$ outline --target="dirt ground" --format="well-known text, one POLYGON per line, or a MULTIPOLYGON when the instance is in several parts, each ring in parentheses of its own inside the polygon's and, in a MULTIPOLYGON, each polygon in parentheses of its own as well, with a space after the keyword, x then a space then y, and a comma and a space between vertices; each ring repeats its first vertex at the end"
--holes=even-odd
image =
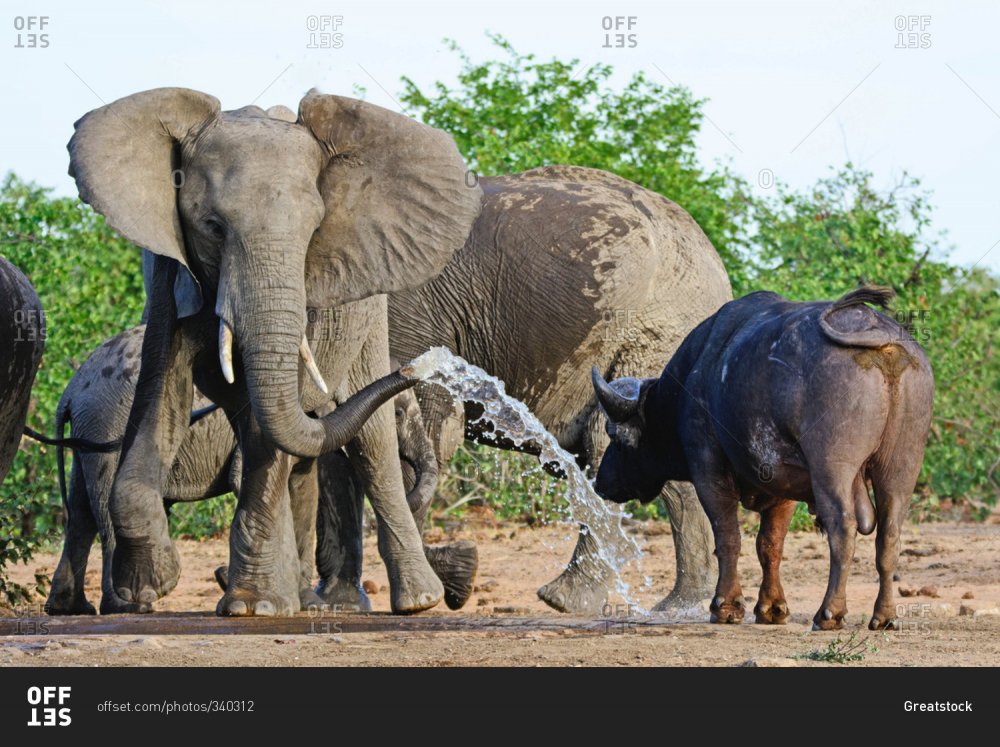
MULTIPOLYGON (((612 665, 901 666, 1000 665, 1000 522, 995 518, 985 524, 925 524, 906 527, 897 587, 910 587, 915 595, 897 598, 904 630, 870 635, 863 623, 871 613, 877 589, 873 537, 860 537, 848 586, 848 627, 839 634, 810 632, 811 619, 823 596, 828 569, 827 540, 817 533, 790 534, 781 571, 792 615, 787 626, 752 625, 752 608, 760 575, 751 538, 745 535, 740 565, 748 611, 747 621, 738 626, 708 625, 707 603, 671 618, 643 614, 672 588, 674 567, 672 539, 665 521, 630 525, 646 552, 640 566, 625 572, 637 609, 614 597, 601 620, 585 620, 557 614, 537 599, 536 589, 559 573, 571 552, 576 535, 570 526, 530 527, 484 520, 448 533, 433 529, 432 542, 473 539, 479 544, 481 560, 476 592, 461 612, 439 608, 408 618, 388 616, 387 580, 372 538, 366 541, 365 580, 374 583, 373 616, 301 615, 291 621, 219 620, 213 616, 220 593, 212 574, 229 552, 225 540, 178 542, 184 571, 178 587, 156 606, 159 618, 120 616, 103 620, 118 625, 116 634, 84 634, 78 625, 98 622, 93 618, 62 618, 43 629, 36 607, 15 611, 20 620, 0 620, 13 635, 0 636, 0 666, 315 665, 461 665, 576 666, 612 665), (172 630, 191 629, 191 634, 157 634, 161 621, 172 630), (69 619, 75 631, 59 635, 57 626, 69 619)), ((14 580, 29 584, 36 570, 52 573, 58 556, 40 554, 30 565, 11 569, 14 580)), ((88 598, 99 602, 99 550, 95 547, 87 577, 88 598)))

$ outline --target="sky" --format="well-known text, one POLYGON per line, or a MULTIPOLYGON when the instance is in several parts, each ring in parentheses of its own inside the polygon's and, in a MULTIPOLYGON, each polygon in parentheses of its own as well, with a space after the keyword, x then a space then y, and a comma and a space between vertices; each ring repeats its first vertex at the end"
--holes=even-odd
POLYGON ((0 119, 0 174, 9 170, 65 195, 75 195, 65 148, 74 121, 91 109, 137 91, 163 86, 186 86, 216 95, 225 107, 284 104, 293 109, 307 89, 350 95, 358 83, 372 102, 395 110, 404 74, 426 90, 435 81, 453 84, 461 62, 442 40, 454 39, 476 62, 500 57, 485 32, 502 33, 520 52, 579 61, 580 69, 601 62, 615 67, 612 85, 620 85, 640 69, 656 80, 681 84, 708 101, 698 147, 703 163, 726 162, 765 193, 775 179, 802 189, 849 160, 873 172, 878 187, 889 188, 907 171, 933 192, 934 230, 945 231, 953 262, 1000 269, 1000 44, 1000 3, 875 1, 717 2, 472 2, 345 2, 341 0, 283 0, 277 3, 173 0, 168 3, 16 0, 5 4, 0 61, 6 116, 0 119))

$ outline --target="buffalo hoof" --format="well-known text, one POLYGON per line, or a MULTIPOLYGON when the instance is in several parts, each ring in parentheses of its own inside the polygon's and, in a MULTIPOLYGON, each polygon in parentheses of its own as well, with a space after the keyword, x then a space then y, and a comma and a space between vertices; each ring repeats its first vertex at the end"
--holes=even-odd
POLYGON ((264 617, 285 616, 290 616, 299 611, 299 600, 297 594, 290 598, 274 592, 254 591, 238 589, 229 589, 217 605, 217 615, 237 617, 244 616, 260 616, 264 617))
POLYGON ((731 601, 726 601, 722 596, 717 596, 712 601, 710 608, 710 622, 716 624, 738 624, 742 622, 745 614, 745 606, 741 596, 731 601))
POLYGON ((479 560, 477 547, 473 542, 465 540, 448 545, 442 546, 424 546, 425 555, 430 565, 444 586, 444 600, 449 609, 457 610, 464 606, 472 593, 479 560))
POLYGON ((118 536, 112 563, 115 594, 123 603, 150 606, 172 590, 180 578, 180 560, 178 552, 172 543, 158 544, 147 538, 130 538, 118 536))
POLYGON ((846 609, 839 613, 835 613, 829 609, 820 609, 814 618, 812 629, 814 631, 826 631, 839 630, 844 627, 844 618, 846 615, 846 609))
POLYGON ((876 610, 868 625, 869 629, 873 631, 884 630, 893 630, 898 629, 898 624, 894 610, 882 613, 876 610))
POLYGON ((331 610, 335 612, 371 612, 371 603, 369 597, 360 584, 341 580, 335 579, 331 581, 321 580, 315 591, 318 598, 331 610))
POLYGON ((769 624, 776 625, 785 624, 789 616, 789 609, 784 599, 767 602, 758 602, 754 609, 755 622, 759 624, 769 624))

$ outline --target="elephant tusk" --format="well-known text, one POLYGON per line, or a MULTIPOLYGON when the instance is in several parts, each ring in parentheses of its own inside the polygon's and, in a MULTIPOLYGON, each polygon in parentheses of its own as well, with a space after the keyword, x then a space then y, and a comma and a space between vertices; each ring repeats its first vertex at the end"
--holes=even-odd
POLYGON ((308 342, 307 337, 303 335, 299 350, 301 356, 305 364, 307 370, 317 388, 325 394, 329 394, 328 387, 319 370, 308 342))
POLYGON ((233 359, 232 355, 233 337, 233 331, 224 320, 220 319, 219 334, 219 359, 223 375, 225 379, 229 384, 233 384, 235 380, 233 369, 233 359))

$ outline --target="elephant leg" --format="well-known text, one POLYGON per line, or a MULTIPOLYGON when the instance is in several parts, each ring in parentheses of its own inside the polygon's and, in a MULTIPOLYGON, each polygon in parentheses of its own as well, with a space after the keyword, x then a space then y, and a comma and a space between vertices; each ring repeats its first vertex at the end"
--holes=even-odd
POLYGON ((226 591, 217 606, 219 616, 288 616, 300 610, 300 592, 302 573, 289 492, 289 485, 293 458, 279 449, 265 437, 250 407, 243 406, 234 411, 226 410, 239 440, 243 469, 237 507, 230 529, 230 553, 226 591))
MULTIPOLYGON (((615 573, 599 555, 598 541, 592 532, 582 527, 571 560, 559 576, 538 590, 538 597, 551 607, 561 612, 591 615, 598 615, 608 599, 608 593, 615 573)), ((585 463, 598 466, 609 441, 604 429, 603 415, 596 407, 589 416, 583 447, 585 463)))
POLYGON ((97 532, 97 526, 88 501, 86 485, 79 462, 81 458, 75 457, 73 461, 66 508, 67 518, 62 554, 54 574, 45 606, 48 615, 67 615, 96 614, 95 608, 86 598, 84 589, 85 577, 90 550, 97 532))
POLYGON ((361 584, 363 553, 363 512, 364 494, 362 485, 346 455, 340 450, 319 457, 317 466, 319 493, 316 534, 316 564, 320 579, 315 591, 323 601, 335 610, 358 611, 371 611, 370 601, 361 584))
POLYGON ((191 332, 195 323, 190 319, 177 323, 173 289, 177 268, 173 261, 158 257, 150 302, 161 310, 151 316, 144 336, 140 371, 109 504, 116 542, 112 562, 114 592, 130 611, 148 612, 152 603, 176 586, 180 573, 179 557, 169 537, 167 518, 163 509, 162 494, 173 462, 187 431, 193 397, 191 364, 195 343, 191 332))
MULTIPOLYGON (((390 584, 390 600, 393 611, 399 613, 417 612, 435 606, 443 596, 443 586, 427 562, 418 530, 408 506, 401 473, 398 444, 392 402, 387 402, 372 415, 348 446, 348 454, 363 483, 378 520, 378 537, 380 554, 386 566, 390 584)), ((349 383, 356 390, 384 375, 389 369, 388 343, 369 337, 352 369, 349 383)))
POLYGON ((299 595, 301 607, 305 609, 323 609, 328 605, 313 591, 312 584, 315 571, 317 514, 319 489, 317 481, 317 459, 300 459, 292 466, 289 481, 289 492, 297 549, 299 558, 300 578, 299 595))
POLYGON ((654 607, 654 611, 667 611, 688 608, 712 596, 713 584, 718 572, 717 561, 713 552, 714 541, 711 525, 692 484, 683 482, 667 482, 660 495, 666 506, 671 526, 675 552, 676 568, 675 584, 670 593, 654 607))

